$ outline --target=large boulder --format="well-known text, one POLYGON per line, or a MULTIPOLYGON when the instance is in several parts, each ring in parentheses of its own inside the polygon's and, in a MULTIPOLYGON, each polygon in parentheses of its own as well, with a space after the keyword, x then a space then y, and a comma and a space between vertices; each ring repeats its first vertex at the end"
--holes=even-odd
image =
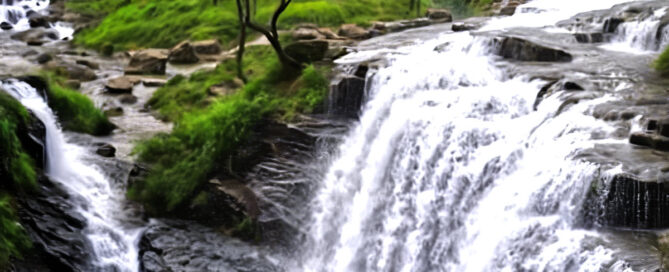
POLYGON ((45 67, 49 70, 53 70, 69 79, 76 80, 82 82, 91 81, 97 79, 97 76, 94 71, 89 68, 85 66, 63 61, 50 61, 45 64, 45 67))
POLYGON ((322 40, 309 40, 305 41, 299 41, 292 43, 288 45, 284 48, 286 54, 290 56, 299 62, 308 63, 321 60, 324 58, 329 47, 329 42, 322 40))
POLYGON ((193 41, 192 45, 196 53, 200 54, 211 55, 219 54, 222 52, 222 48, 220 43, 217 39, 213 39, 211 40, 206 40, 194 42, 193 41))
POLYGON ((199 59, 194 48, 189 41, 183 41, 175 46, 169 51, 168 60, 170 63, 183 64, 191 64, 199 62, 199 59))
POLYGON ((160 49, 145 49, 147 50, 142 50, 132 55, 130 61, 128 65, 125 69, 125 74, 158 74, 160 75, 165 74, 166 69, 166 65, 168 57, 168 51, 160 49))
POLYGON ((49 42, 54 41, 59 39, 59 35, 57 31, 53 29, 48 29, 41 27, 37 27, 39 28, 34 28, 24 31, 16 33, 10 36, 12 39, 21 41, 25 42, 29 45, 34 45, 38 46, 49 42))
POLYGON ((338 35, 342 37, 353 39, 366 39, 371 37, 371 33, 367 30, 354 24, 345 24, 340 27, 340 28, 338 32, 338 35))
POLYGON ((127 76, 121 76, 108 80, 105 86, 106 90, 111 93, 123 94, 124 93, 131 93, 133 89, 134 85, 136 85, 140 80, 127 76))
POLYGON ((326 37, 325 36, 321 34, 318 30, 319 29, 302 27, 295 29, 292 33, 292 38, 295 40, 306 40, 323 39, 326 37))
POLYGON ((522 61, 554 62, 569 62, 573 59, 572 55, 562 50, 544 46, 522 39, 514 37, 504 37, 495 39, 496 49, 496 54, 507 59, 522 61))
POLYGON ((446 9, 440 9, 428 8, 426 12, 426 17, 432 20, 436 20, 446 22, 451 22, 452 20, 452 16, 450 11, 446 9))

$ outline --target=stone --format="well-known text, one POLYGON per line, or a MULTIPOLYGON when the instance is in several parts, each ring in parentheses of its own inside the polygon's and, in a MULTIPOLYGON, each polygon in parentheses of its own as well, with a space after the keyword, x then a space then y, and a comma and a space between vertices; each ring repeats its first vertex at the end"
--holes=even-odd
POLYGON ((36 13, 30 16, 29 17, 29 24, 31 28, 35 28, 39 27, 50 28, 51 26, 49 21, 47 17, 36 13))
POLYGON ((53 29, 48 29, 41 27, 36 28, 32 28, 28 30, 16 33, 10 36, 12 39, 21 41, 25 42, 29 45, 36 45, 38 46, 51 41, 59 40, 59 35, 57 31, 53 29))
POLYGON ((365 79, 353 76, 349 76, 343 78, 336 83, 331 92, 330 113, 336 116, 351 118, 358 118, 365 95, 365 79))
POLYGON ((97 79, 97 75, 92 70, 87 67, 68 62, 60 61, 51 61, 45 64, 46 69, 54 70, 58 71, 60 74, 65 76, 69 79, 79 80, 80 82, 84 82, 91 81, 97 79))
POLYGON ((451 22, 452 20, 452 15, 450 11, 446 9, 445 9, 428 8, 425 16, 431 20, 437 20, 447 22, 451 22))
POLYGON ((169 272, 174 271, 168 267, 164 259, 155 252, 152 251, 148 251, 142 255, 141 260, 141 267, 140 271, 145 272, 169 272))
POLYGON ((658 48, 660 46, 666 29, 669 24, 669 10, 664 16, 660 18, 657 30, 656 31, 655 40, 657 44, 658 48))
POLYGON ((318 31, 318 29, 308 28, 298 28, 292 32, 292 38, 297 41, 304 40, 324 39, 326 37, 318 31))
POLYGON ((244 84, 242 80, 238 78, 235 78, 235 79, 228 81, 223 82, 212 86, 208 89, 208 94, 212 96, 226 96, 234 94, 235 91, 242 87, 243 87, 244 84))
POLYGON ((138 83, 137 79, 126 76, 120 76, 122 77, 118 77, 108 80, 106 84, 105 85, 106 90, 111 93, 131 93, 134 86, 134 85, 138 83))
POLYGON ((578 43, 600 43, 604 42, 604 35, 601 33, 575 33, 574 36, 578 43))
POLYGON ((571 62, 573 58, 570 54, 562 50, 544 46, 522 39, 514 37, 503 37, 495 40, 497 47, 496 54, 504 58, 522 61, 554 62, 571 62))
POLYGON ((96 149, 96 154, 97 154, 103 157, 109 157, 107 158, 115 157, 116 152, 116 148, 110 144, 106 143, 95 143, 94 146, 96 149))
POLYGON ((13 29, 13 25, 7 22, 4 22, 0 23, 0 29, 5 30, 9 30, 13 29))
POLYGON ((37 56, 36 60, 38 64, 43 64, 52 60, 54 58, 50 55, 52 54, 44 53, 37 56))
POLYGON ((468 31, 473 30, 478 28, 476 25, 463 23, 454 23, 451 28, 453 30, 451 31, 457 32, 468 31))
POLYGON ((285 53, 293 58, 297 61, 303 63, 309 63, 322 60, 327 52, 329 47, 329 42, 322 40, 306 40, 304 41, 299 41, 292 43, 288 45, 284 48, 285 53))
POLYGON ((142 78, 142 80, 141 81, 144 86, 149 87, 159 87, 164 86, 167 82, 167 80, 158 78, 142 78))
POLYGON ((624 23, 624 19, 620 18, 613 17, 606 19, 604 23, 603 30, 604 33, 614 33, 620 24, 624 23))
POLYGON ((256 196, 254 192, 244 184, 236 180, 224 180, 222 181, 215 179, 209 181, 209 183, 216 187, 216 190, 232 198, 235 203, 241 211, 245 214, 250 218, 254 220, 259 216, 260 212, 258 205, 258 201, 256 196))
POLYGON ((340 28, 338 32, 338 35, 342 37, 353 39, 357 39, 358 40, 370 38, 370 32, 354 24, 345 24, 340 27, 340 28))
POLYGON ((94 62, 87 60, 80 59, 75 62, 77 64, 82 65, 95 70, 100 69, 100 65, 94 62))
POLYGON ((181 64, 191 64, 196 63, 200 60, 196 54, 195 48, 191 45, 190 41, 183 41, 175 46, 169 51, 168 60, 170 63, 181 64))
POLYGON ((600 197, 601 205, 594 205, 601 207, 604 211, 601 212, 601 224, 610 227, 619 227, 639 229, 666 229, 669 225, 669 206, 669 183, 643 180, 631 174, 617 174, 611 180, 605 195, 600 197))
POLYGON ((341 37, 336 34, 332 29, 325 27, 327 28, 318 28, 318 32, 322 35, 327 39, 341 39, 341 37))
POLYGON ((583 87, 576 83, 569 81, 565 82, 564 81, 563 88, 564 90, 569 91, 581 91, 585 90, 583 87))
POLYGON ((520 3, 513 1, 510 2, 505 5, 505 6, 500 9, 499 14, 499 15, 510 16, 514 14, 517 8, 520 4, 520 3))
POLYGON ((657 122, 657 130, 658 134, 667 137, 669 137, 669 119, 663 119, 658 121, 657 122))
POLYGON ((122 116, 124 112, 123 108, 121 107, 115 107, 104 111, 105 115, 108 117, 115 117, 122 116))
POLYGON ((146 49, 137 52, 131 56, 130 61, 128 65, 125 69, 125 74, 156 74, 161 75, 165 74, 166 69, 166 65, 168 57, 168 51, 160 49, 146 49))
POLYGON ((639 133, 635 133, 631 134, 629 140, 630 144, 653 148, 653 135, 648 133, 637 132, 639 133))
POLYGON ((222 48, 220 43, 217 39, 214 39, 210 40, 206 40, 194 42, 193 41, 192 45, 195 50, 195 52, 199 54, 212 55, 219 54, 222 52, 222 48))
POLYGON ((135 104, 138 100, 139 99, 135 96, 131 94, 125 94, 119 97, 119 102, 123 104, 135 104))

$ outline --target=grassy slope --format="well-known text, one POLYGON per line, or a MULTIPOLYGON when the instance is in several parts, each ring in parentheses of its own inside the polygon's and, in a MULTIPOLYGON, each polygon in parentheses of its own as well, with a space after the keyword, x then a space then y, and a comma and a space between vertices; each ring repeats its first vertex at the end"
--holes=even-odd
MULTIPOLYGON (((103 5, 111 0, 94 0, 89 6, 83 5, 69 4, 68 7, 77 11, 91 13, 111 13, 96 28, 87 30, 77 36, 76 42, 85 46, 100 49, 107 45, 113 45, 116 50, 152 47, 170 47, 185 39, 199 40, 203 39, 218 38, 228 45, 234 44, 238 25, 234 1, 219 1, 219 6, 213 6, 212 1, 204 0, 180 0, 176 1, 142 0, 125 1, 130 3, 112 12, 113 8, 103 5), (97 11, 90 10, 97 6, 97 11)), ((317 23, 323 26, 337 26, 343 23, 367 24, 375 20, 392 20, 411 17, 407 0, 295 0, 282 16, 279 24, 281 28, 287 29, 298 23, 317 23)), ((278 1, 274 0, 258 0, 257 22, 267 22, 272 14, 278 1)))
POLYGON ((146 181, 135 185, 127 192, 130 198, 144 203, 148 210, 157 213, 164 213, 182 205, 191 204, 199 193, 199 189, 208 179, 212 173, 246 143, 253 128, 265 117, 289 118, 297 112, 310 113, 322 103, 327 93, 328 82, 321 72, 312 66, 308 67, 299 75, 286 75, 279 72, 277 61, 270 48, 266 46, 254 46, 247 49, 245 69, 256 72, 249 76, 251 81, 234 95, 217 98, 208 97, 206 91, 210 86, 232 78, 235 70, 233 61, 223 63, 215 71, 198 73, 189 78, 174 79, 155 93, 151 103, 166 119, 176 122, 172 133, 160 135, 139 144, 136 149, 140 161, 151 164, 152 170, 146 181))

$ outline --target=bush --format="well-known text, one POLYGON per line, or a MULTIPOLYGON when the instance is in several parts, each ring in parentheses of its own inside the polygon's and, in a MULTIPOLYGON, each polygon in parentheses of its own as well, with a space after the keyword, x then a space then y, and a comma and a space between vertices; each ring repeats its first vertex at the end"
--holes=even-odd
POLYGON ((8 262, 10 256, 19 257, 21 256, 21 252, 31 247, 31 242, 22 226, 18 222, 11 204, 9 196, 4 195, 0 195, 0 268, 3 268, 8 262))
POLYGON ((660 72, 663 76, 669 76, 669 48, 668 46, 665 50, 654 63, 653 65, 656 70, 660 72))
POLYGON ((90 134, 98 136, 107 135, 113 131, 115 127, 108 119, 102 111, 95 107, 92 101, 85 95, 67 88, 63 84, 64 80, 51 74, 46 73, 41 76, 46 79, 49 86, 47 91, 48 103, 51 108, 56 114, 60 122, 64 129, 77 132, 90 134))

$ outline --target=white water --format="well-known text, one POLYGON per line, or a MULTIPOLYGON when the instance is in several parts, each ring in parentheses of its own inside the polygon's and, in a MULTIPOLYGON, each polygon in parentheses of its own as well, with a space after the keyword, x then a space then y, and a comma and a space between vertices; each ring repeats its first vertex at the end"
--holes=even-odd
POLYGON ((109 179, 98 168, 87 161, 90 152, 80 146, 70 143, 59 126, 55 115, 35 89, 24 82, 13 80, 0 81, 0 88, 7 91, 35 114, 46 126, 47 142, 47 158, 46 173, 50 179, 64 187, 71 196, 77 211, 86 218, 87 224, 85 234, 92 244, 95 251, 95 261, 96 270, 104 268, 114 268, 118 271, 137 271, 139 268, 137 244, 142 228, 124 221, 129 220, 133 209, 124 205, 124 189, 110 183, 109 179))
MULTIPOLYGON (((588 187, 597 169, 594 165, 572 159, 579 151, 610 140, 593 140, 593 133, 611 133, 614 128, 588 114, 592 107, 613 98, 607 97, 581 102, 556 115, 562 102, 556 94, 544 100, 536 112, 532 107, 538 91, 545 82, 531 81, 524 77, 508 78, 495 65, 497 58, 489 56, 486 40, 466 33, 450 33, 398 49, 387 55, 389 65, 367 78, 372 90, 359 122, 342 144, 314 200, 310 240, 301 269, 311 271, 581 271, 624 270, 626 263, 615 258, 616 250, 607 246, 606 238, 596 232, 576 228, 588 187), (448 48, 442 54, 432 49, 448 42, 448 48)), ((628 1, 614 0, 565 1, 561 0, 538 0, 522 6, 533 8, 510 17, 491 20, 484 29, 495 30, 513 27, 546 27, 584 11, 607 8, 628 1)), ((362 51, 344 57, 339 63, 351 63, 379 53, 362 51)))
MULTIPOLYGON (((10 23, 13 27, 12 31, 22 31, 30 29, 29 19, 27 16, 28 11, 31 10, 41 14, 45 14, 49 6, 50 0, 2 0, 0 3, 0 23, 5 22, 10 23)), ((62 22, 59 22, 51 24, 52 28, 57 31, 60 39, 72 39, 75 30, 68 24, 62 22)))
POLYGON ((610 50, 624 52, 632 54, 644 54, 653 53, 657 51, 662 50, 669 44, 669 27, 664 29, 659 40, 657 39, 656 34, 660 24, 660 20, 669 8, 661 8, 654 11, 653 14, 644 20, 639 21, 626 22, 617 27, 614 40, 610 43, 600 47, 610 50))

